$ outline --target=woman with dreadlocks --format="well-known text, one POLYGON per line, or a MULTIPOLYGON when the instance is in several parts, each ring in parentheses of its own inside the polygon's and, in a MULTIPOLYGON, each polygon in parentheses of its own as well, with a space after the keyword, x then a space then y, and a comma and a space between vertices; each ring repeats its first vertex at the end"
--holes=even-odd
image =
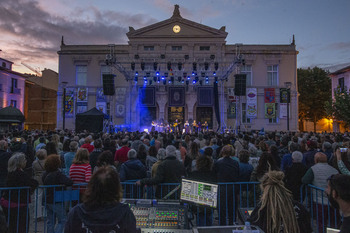
POLYGON ((260 184, 262 192, 259 203, 252 213, 249 220, 252 224, 260 227, 265 233, 308 233, 312 232, 310 217, 304 206, 293 200, 292 195, 288 189, 283 184, 284 173, 280 171, 273 171, 269 170, 260 180, 261 184, 260 184))

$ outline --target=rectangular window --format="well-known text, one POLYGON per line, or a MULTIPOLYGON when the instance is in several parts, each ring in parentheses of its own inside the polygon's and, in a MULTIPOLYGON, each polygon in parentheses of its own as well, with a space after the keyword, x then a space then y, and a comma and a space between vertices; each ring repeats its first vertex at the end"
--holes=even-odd
POLYGON ((172 50, 175 51, 182 51, 182 46, 172 46, 172 50))
POLYGON ((249 118, 247 118, 246 109, 247 106, 246 103, 242 103, 242 112, 241 110, 242 114, 242 122, 243 124, 247 123, 251 123, 251 119, 249 118))
POLYGON ((251 86, 252 84, 252 65, 245 65, 241 67, 241 73, 246 74, 246 86, 251 86))
POLYGON ((267 74, 268 82, 268 86, 278 86, 278 65, 269 65, 271 66, 267 66, 267 74))
POLYGON ((76 68, 76 85, 86 86, 87 82, 87 66, 85 65, 77 65, 76 68))
POLYGON ((344 91, 345 87, 344 81, 344 77, 340 78, 338 80, 338 86, 341 91, 344 91))
POLYGON ((17 106, 17 100, 11 100, 10 104, 11 106, 16 108, 17 106))
POLYGON ((269 119, 269 123, 278 123, 278 118, 279 120, 278 114, 279 110, 278 112, 278 103, 275 103, 275 118, 271 118, 269 119))
POLYGON ((210 46, 200 46, 200 51, 209 51, 210 50, 210 46))
POLYGON ((17 84, 18 80, 14 78, 12 78, 11 83, 11 87, 13 88, 17 88, 17 84))
POLYGON ((144 51, 154 51, 154 46, 144 46, 144 51))

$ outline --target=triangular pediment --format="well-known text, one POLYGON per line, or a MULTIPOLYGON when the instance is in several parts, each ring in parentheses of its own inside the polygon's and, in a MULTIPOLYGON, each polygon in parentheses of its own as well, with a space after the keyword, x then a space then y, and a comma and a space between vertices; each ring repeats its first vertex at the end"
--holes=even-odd
POLYGON ((218 38, 225 39, 227 35, 227 32, 225 32, 225 27, 218 29, 214 28, 182 18, 179 14, 176 14, 176 6, 172 17, 166 20, 135 30, 131 26, 127 35, 130 40, 136 39, 157 38, 193 38, 218 38), (175 26, 178 31, 174 30, 175 26))

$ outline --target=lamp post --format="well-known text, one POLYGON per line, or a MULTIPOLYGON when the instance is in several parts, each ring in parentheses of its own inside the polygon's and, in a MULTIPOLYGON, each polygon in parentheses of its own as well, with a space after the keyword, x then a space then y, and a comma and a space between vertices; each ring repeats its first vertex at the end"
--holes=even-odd
POLYGON ((64 132, 65 128, 65 119, 66 107, 65 103, 66 91, 66 87, 68 83, 69 82, 65 82, 65 81, 61 83, 63 88, 63 103, 62 101, 63 107, 63 113, 62 111, 63 115, 62 114, 63 121, 63 125, 62 127, 64 132))
POLYGON ((287 131, 289 131, 289 111, 290 95, 290 90, 292 83, 290 82, 286 82, 284 83, 286 88, 287 88, 287 131))

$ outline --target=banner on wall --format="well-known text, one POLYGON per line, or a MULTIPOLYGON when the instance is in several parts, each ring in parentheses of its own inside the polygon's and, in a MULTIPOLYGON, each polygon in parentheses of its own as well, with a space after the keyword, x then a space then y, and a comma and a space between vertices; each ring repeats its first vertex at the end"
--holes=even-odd
POLYGON ((288 101, 288 89, 286 88, 280 88, 280 103, 287 103, 288 101))
POLYGON ((107 114, 107 110, 106 106, 107 106, 106 102, 96 102, 96 108, 102 112, 106 114, 107 114))
POLYGON ((265 103, 275 103, 275 88, 266 88, 264 89, 265 103))
POLYGON ((97 88, 96 91, 96 102, 106 102, 106 99, 103 92, 103 88, 97 88))
POLYGON ((86 112, 88 110, 87 107, 87 102, 77 102, 77 112, 76 112, 77 114, 86 112))
POLYGON ((265 103, 265 118, 270 119, 275 118, 276 116, 275 103, 265 103))
POLYGON ((128 90, 124 87, 118 87, 120 88, 116 88, 116 102, 117 102, 115 106, 115 114, 116 118, 123 118, 125 117, 126 107, 125 103, 126 101, 126 90, 128 90))
POLYGON ((228 105, 227 118, 230 119, 235 119, 236 117, 236 103, 229 103, 228 105))
POLYGON ((88 100, 88 88, 78 88, 77 95, 77 102, 87 102, 88 100))
POLYGON ((121 118, 125 117, 125 105, 120 103, 117 103, 116 106, 115 112, 116 112, 115 114, 117 118, 121 118))
POLYGON ((246 110, 247 118, 256 118, 257 116, 257 89, 255 88, 247 88, 246 106, 246 110))
POLYGON ((68 88, 66 89, 65 102, 65 117, 68 118, 73 118, 74 114, 74 88, 68 88))
POLYGON ((280 103, 280 118, 282 118, 286 119, 287 117, 287 103, 280 103))

